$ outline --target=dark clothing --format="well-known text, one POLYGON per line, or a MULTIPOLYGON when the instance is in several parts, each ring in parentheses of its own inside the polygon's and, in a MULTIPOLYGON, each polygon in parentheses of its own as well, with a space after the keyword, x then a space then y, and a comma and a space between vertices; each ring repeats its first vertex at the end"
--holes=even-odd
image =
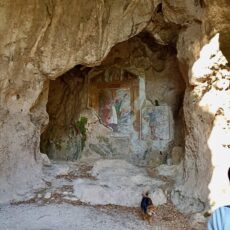
POLYGON ((143 196, 141 203, 141 209, 143 210, 146 215, 147 213, 147 208, 148 206, 153 204, 150 198, 146 196, 143 196))

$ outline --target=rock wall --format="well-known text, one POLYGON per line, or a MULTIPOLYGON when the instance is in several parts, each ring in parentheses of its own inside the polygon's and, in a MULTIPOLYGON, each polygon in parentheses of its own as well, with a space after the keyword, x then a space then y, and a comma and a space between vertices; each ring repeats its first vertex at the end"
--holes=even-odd
POLYGON ((183 138, 181 134, 181 130, 174 126, 174 120, 178 120, 184 92, 185 85, 180 73, 175 51, 172 47, 157 45, 147 32, 114 46, 106 58, 100 66, 89 68, 83 66, 74 68, 50 84, 50 88, 47 109, 50 119, 49 124, 41 139, 41 151, 47 153, 51 158, 58 159, 78 159, 80 155, 88 155, 91 153, 98 154, 102 157, 113 157, 133 160, 138 164, 141 162, 149 163, 153 167, 165 162, 175 144, 184 147, 183 138), (74 129, 74 124, 83 114, 88 118, 86 147, 84 153, 80 154, 79 147, 79 136, 74 129), (109 123, 111 102, 116 108, 118 123, 113 133, 109 123), (154 125, 154 134, 150 126, 149 116, 153 109, 155 118, 154 125), (103 99, 108 101, 105 107, 101 104, 103 99), (174 133, 180 134, 180 138, 174 138, 174 133), (157 100, 158 105, 154 106, 157 100), (99 96, 103 93, 104 97, 99 96), (162 120, 163 115, 166 117, 162 120), (107 95, 108 98, 103 98, 107 95))
POLYGON ((77 66, 72 69, 54 81, 50 81, 49 93, 47 107, 47 111, 49 115, 49 123, 45 130, 41 136, 41 152, 46 153, 49 157, 53 159, 66 160, 70 160, 77 159, 81 151, 81 140, 79 131, 76 127, 76 123, 79 118, 81 107, 85 106, 87 102, 87 95, 83 95, 84 80, 85 82, 83 71, 80 71, 81 66, 77 66))
POLYGON ((1 119, 0 133, 5 137, 0 140, 0 167, 1 182, 0 191, 1 203, 13 198, 17 191, 27 191, 30 186, 39 182, 41 165, 39 161, 39 151, 40 129, 48 120, 45 105, 47 101, 47 95, 41 103, 44 93, 46 79, 54 79, 78 64, 93 65, 100 63, 114 44, 128 39, 143 30, 151 18, 152 2, 147 0, 137 1, 89 1, 86 5, 84 0, 72 1, 37 1, 23 0, 13 1, 5 0, 0 2, 0 32, 1 36, 0 43, 0 65, 1 69, 0 82, 0 103, 1 119), (24 128, 16 129, 17 122, 24 128), (41 120, 34 119, 39 112, 41 120))
POLYGON ((228 137, 227 130, 229 129, 227 119, 229 112, 229 106, 227 101, 229 101, 229 69, 226 58, 228 59, 228 53, 226 48, 230 38, 225 34, 229 29, 227 11, 227 1, 194 1, 195 5, 191 6, 192 1, 178 1, 169 4, 169 1, 164 1, 163 6, 165 18, 170 21, 176 23, 180 23, 182 27, 177 44, 178 58, 181 70, 187 83, 186 91, 183 105, 184 111, 186 128, 185 133, 185 158, 183 166, 183 179, 179 181, 172 195, 173 202, 183 211, 188 212, 200 211, 207 208, 209 203, 214 208, 227 202, 226 195, 223 191, 227 191, 227 169, 230 165, 229 156, 229 150, 226 146, 228 137), (184 15, 187 15, 185 20, 184 15))
MULTIPOLYGON (((55 79, 76 65, 80 64, 88 66, 99 65, 114 45, 126 40, 144 30, 152 34, 155 40, 162 44, 176 45, 180 69, 186 83, 186 91, 183 104, 186 128, 185 133, 185 159, 182 169, 183 176, 173 194, 173 200, 182 210, 199 211, 207 207, 209 192, 211 201, 216 202, 218 197, 223 197, 221 191, 227 183, 227 178, 220 184, 218 175, 226 175, 226 169, 230 166, 229 153, 229 68, 227 62, 230 58, 229 51, 229 9, 227 0, 181 0, 171 1, 167 0, 113 1, 88 1, 86 5, 84 0, 72 1, 41 1, 19 0, 15 1, 3 0, 0 4, 0 70, 0 137, 0 202, 4 202, 17 197, 21 195, 33 185, 40 183, 41 168, 39 148, 39 136, 48 122, 48 118, 45 106, 48 98, 48 79, 55 79)), ((140 59, 143 54, 137 54, 140 59)), ((149 97, 154 97, 150 92, 149 97)))

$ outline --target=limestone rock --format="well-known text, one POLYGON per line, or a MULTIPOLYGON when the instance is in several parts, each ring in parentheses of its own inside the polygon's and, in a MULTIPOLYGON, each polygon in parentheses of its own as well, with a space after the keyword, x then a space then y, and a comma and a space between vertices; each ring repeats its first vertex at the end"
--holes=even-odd
POLYGON ((199 196, 195 197, 194 195, 191 195, 191 197, 188 197, 188 194, 184 195, 180 192, 181 188, 177 189, 179 190, 174 189, 171 194, 171 199, 174 205, 176 205, 176 206, 180 212, 189 214, 190 213, 200 212, 204 211, 205 205, 205 203, 200 201, 200 200, 196 198, 199 196))
POLYGON ((70 169, 69 165, 65 164, 67 165, 59 164, 57 165, 56 165, 55 169, 56 175, 68 175, 68 173, 70 169))
POLYGON ((178 0, 174 1, 164 0, 162 3, 162 10, 166 21, 175 22, 173 23, 180 24, 187 24, 192 20, 196 19, 197 20, 201 20, 202 16, 203 8, 204 6, 203 1, 196 1, 182 0, 178 0))
MULTIPOLYGON (((63 1, 36 1, 23 0, 19 2, 11 1, 1 1, 0 8, 0 65, 1 69, 0 82, 0 203, 11 200, 17 194, 22 194, 33 185, 40 183, 41 171, 41 162, 39 150, 40 132, 44 132, 48 119, 46 108, 48 96, 48 79, 54 79, 71 69, 76 65, 92 66, 100 65, 114 45, 133 37, 143 30, 153 32, 152 37, 163 44, 169 43, 175 32, 170 29, 158 27, 154 31, 154 24, 153 11, 159 12, 163 21, 162 25, 178 25, 178 40, 171 42, 177 46, 172 48, 174 55, 170 55, 161 48, 157 47, 149 41, 139 49, 133 47, 134 55, 124 54, 126 61, 123 65, 130 66, 129 71, 139 76, 146 75, 146 83, 147 99, 165 101, 172 106, 173 115, 176 116, 182 103, 184 116, 185 134, 185 158, 183 162, 184 171, 181 175, 186 175, 177 185, 172 196, 175 204, 185 211, 200 211, 209 203, 208 196, 213 202, 222 194, 224 184, 216 186, 219 182, 218 173, 224 173, 230 162, 229 155, 229 127, 228 123, 229 111, 229 80, 227 63, 230 59, 229 48, 229 4, 227 0, 200 1, 180 0, 171 1, 167 0, 155 1, 142 0, 138 1, 109 0, 105 1, 90 1, 85 4, 85 0, 71 1, 67 4, 63 1), (186 83, 186 90, 184 95, 185 84, 180 77, 180 71, 186 83), (165 90, 156 90, 165 86, 165 90), (173 71, 174 78, 171 77, 173 71), (180 100, 176 100, 177 95, 180 100), (152 90, 155 86, 156 91, 152 90)), ((123 61, 114 55, 116 65, 123 61)))
POLYGON ((85 99, 82 95, 81 89, 82 89, 84 82, 82 75, 78 67, 76 67, 61 77, 54 81, 50 83, 49 94, 47 108, 50 117, 50 121, 46 129, 41 136, 41 151, 49 155, 52 159, 69 160, 78 159, 82 148, 81 143, 81 139, 79 131, 76 127, 76 123, 79 118, 79 112, 85 99), (67 102, 69 103, 63 103, 63 101, 67 102))
POLYGON ((164 163, 165 163, 166 157, 166 153, 164 153, 160 151, 156 150, 157 151, 153 150, 148 152, 146 157, 148 164, 154 167, 156 167, 164 163))
POLYGON ((51 162, 47 155, 45 154, 41 154, 42 162, 43 165, 46 166, 51 166, 51 162))
POLYGON ((157 206, 162 205, 166 203, 167 203, 167 198, 162 190, 162 189, 159 188, 157 189, 152 193, 150 193, 150 196, 152 200, 154 205, 157 206))
MULTIPOLYGON (((184 111, 186 127, 189 131, 185 141, 185 152, 184 171, 188 176, 183 184, 180 180, 179 185, 180 195, 183 197, 188 197, 187 202, 191 199, 199 199, 203 204, 201 205, 195 202, 193 206, 188 205, 194 212, 194 206, 197 206, 197 211, 201 211, 204 204, 208 205, 208 197, 216 204, 221 200, 217 197, 225 197, 223 191, 227 180, 223 181, 221 187, 217 178, 218 172, 225 170, 230 161, 229 157, 228 150, 223 148, 224 143, 228 135, 222 133, 223 128, 227 123, 218 126, 214 121, 219 119, 219 117, 225 117, 229 112, 228 101, 229 95, 224 91, 217 90, 215 87, 215 81, 223 78, 221 71, 228 72, 229 68, 226 64, 226 59, 221 50, 219 34, 216 34, 207 41, 203 29, 200 25, 191 25, 180 37, 178 43, 178 49, 183 52, 177 54, 182 63, 185 59, 189 60, 188 65, 191 70, 189 73, 189 82, 195 87, 192 89, 187 89, 184 98, 184 111), (188 41, 191 34, 194 34, 191 39, 193 40, 192 44, 193 48, 189 50, 181 47, 184 40, 188 41), (216 143, 217 139, 222 141, 216 143), (215 170, 212 169, 214 164, 215 170)), ((182 47, 186 47, 185 43, 182 47)))
POLYGON ((164 182, 154 179, 148 176, 145 171, 126 162, 122 160, 98 160, 94 165, 92 171, 92 175, 96 177, 97 180, 82 179, 78 179, 74 181, 74 195, 79 199, 84 202, 92 204, 100 204, 104 205, 108 204, 112 204, 131 207, 139 207, 142 197, 143 192, 148 191, 157 191, 154 193, 154 197, 156 204, 160 204, 165 201, 165 198, 162 191, 156 189, 160 186, 164 184, 164 182))
POLYGON ((115 44, 124 41, 140 32, 144 28, 151 18, 152 2, 147 0, 135 1, 89 1, 86 5, 84 0, 72 1, 67 4, 61 1, 37 2, 24 0, 17 3, 10 1, 2 1, 0 9, 1 24, 0 29, 1 36, 0 43, 0 64, 1 68, 0 81, 0 111, 6 111, 5 115, 0 114, 0 120, 5 122, 0 127, 1 131, 0 152, 1 165, 3 165, 0 170, 1 178, 0 194, 1 200, 9 200, 21 186, 25 190, 38 182, 41 175, 41 166, 36 159, 39 148, 40 130, 43 131, 48 119, 46 112, 47 92, 44 85, 48 78, 54 79, 78 64, 93 65, 100 63, 115 44), (6 191, 11 191, 6 197, 6 191))
POLYGON ((229 45, 229 29, 230 31, 229 24, 229 20, 227 15, 228 15, 230 11, 228 7, 228 1, 224 0, 220 2, 216 0, 213 2, 205 1, 206 3, 206 16, 205 25, 206 33, 211 33, 212 35, 218 33, 220 34, 220 48, 224 55, 227 59, 228 61, 230 60, 229 45), (214 29, 216 31, 213 33, 214 29))
MULTIPOLYGON (((184 85, 180 75, 174 52, 170 52, 164 47, 153 43, 150 37, 146 37, 145 33, 142 34, 125 42, 119 44, 112 48, 105 60, 98 66, 91 68, 77 66, 72 69, 50 84, 50 90, 47 108, 50 118, 49 125, 41 137, 41 150, 53 158, 71 160, 95 154, 104 158, 121 158, 126 159, 133 158, 134 152, 140 159, 143 152, 148 151, 149 155, 144 160, 148 160, 151 165, 158 165, 165 161, 165 154, 159 154, 159 148, 168 149, 168 144, 173 138, 173 116, 171 112, 171 108, 175 114, 180 105, 180 101, 184 90, 184 85), (100 108, 97 107, 100 103, 97 86, 95 82, 98 82, 97 78, 100 78, 100 82, 108 85, 108 79, 115 78, 119 76, 125 77, 128 72, 135 80, 132 84, 138 85, 139 89, 131 93, 132 115, 128 118, 130 124, 117 133, 113 132, 111 128, 104 124, 100 116, 100 108), (149 142, 148 150, 146 150, 146 140, 140 140, 141 133, 144 126, 139 118, 139 114, 145 104, 145 93, 149 100, 149 107, 154 100, 159 100, 159 103, 168 108, 167 114, 169 122, 170 137, 163 141, 149 142), (82 147, 79 135, 76 135, 75 121, 81 117, 85 117, 88 119, 87 126, 87 136, 83 152, 81 152, 82 147)), ((126 84, 125 88, 130 84, 129 80, 125 78, 126 84)), ((179 128, 177 132, 181 132, 179 128)))
POLYGON ((48 199, 47 200, 51 198, 52 194, 51 192, 47 192, 44 196, 44 199, 48 199))
POLYGON ((196 230, 198 230, 205 229, 207 225, 207 217, 206 219, 202 213, 196 213, 192 215, 191 216, 189 222, 190 226, 196 230))
POLYGON ((177 166, 175 165, 169 165, 163 164, 159 166, 158 165, 157 170, 159 175, 169 177, 175 178, 177 171, 177 166))
POLYGON ((41 179, 42 172, 39 166, 40 158, 40 154, 38 150, 39 147, 37 142, 35 141, 38 136, 38 130, 36 130, 35 126, 30 123, 30 118, 29 116, 17 114, 17 116, 7 113, 5 115, 1 112, 5 111, 1 109, 0 116, 3 121, 0 126, 0 141, 1 145, 0 152, 0 171, 1 175, 0 180, 0 203, 4 203, 10 200, 17 198, 18 195, 22 196, 27 193, 29 189, 35 188, 40 185, 44 183, 41 179), (28 169, 32 170, 30 174, 28 169), (10 154, 15 153, 12 155, 10 154))
POLYGON ((171 153, 172 161, 173 164, 179 164, 183 158, 184 154, 184 151, 182 147, 178 146, 174 146, 171 153))
POLYGON ((43 195, 41 194, 37 194, 37 196, 39 199, 43 197, 43 195))

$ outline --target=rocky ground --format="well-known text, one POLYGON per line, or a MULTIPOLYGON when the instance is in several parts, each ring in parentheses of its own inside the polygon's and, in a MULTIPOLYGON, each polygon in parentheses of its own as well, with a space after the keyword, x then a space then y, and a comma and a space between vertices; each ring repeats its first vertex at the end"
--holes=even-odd
POLYGON ((173 172, 174 168, 167 166, 156 169, 137 167, 130 164, 122 160, 101 160, 94 162, 53 162, 51 166, 44 168, 44 179, 46 186, 35 191, 31 194, 27 195, 27 199, 13 201, 11 205, 0 206, 0 230, 40 230, 83 229, 87 230, 94 229, 147 229, 178 230, 183 229, 190 230, 195 228, 200 230, 205 229, 205 221, 201 218, 193 216, 186 216, 178 212, 171 203, 169 197, 170 190, 173 182, 169 177, 161 175, 170 170, 173 172), (139 206, 141 199, 141 194, 146 191, 149 191, 153 202, 158 208, 151 224, 142 220, 139 206))

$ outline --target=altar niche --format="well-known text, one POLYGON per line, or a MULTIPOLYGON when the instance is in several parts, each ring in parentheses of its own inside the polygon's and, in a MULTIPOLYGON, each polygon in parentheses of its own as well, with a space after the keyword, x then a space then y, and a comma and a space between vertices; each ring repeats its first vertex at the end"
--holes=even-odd
POLYGON ((98 114, 101 121, 104 125, 111 128, 114 133, 127 134, 131 134, 135 130, 140 136, 140 110, 135 106, 135 102, 139 96, 139 78, 130 73, 126 71, 115 71, 115 73, 109 75, 105 73, 100 76, 94 77, 89 80, 90 87, 89 88, 89 106, 95 110, 98 114))

